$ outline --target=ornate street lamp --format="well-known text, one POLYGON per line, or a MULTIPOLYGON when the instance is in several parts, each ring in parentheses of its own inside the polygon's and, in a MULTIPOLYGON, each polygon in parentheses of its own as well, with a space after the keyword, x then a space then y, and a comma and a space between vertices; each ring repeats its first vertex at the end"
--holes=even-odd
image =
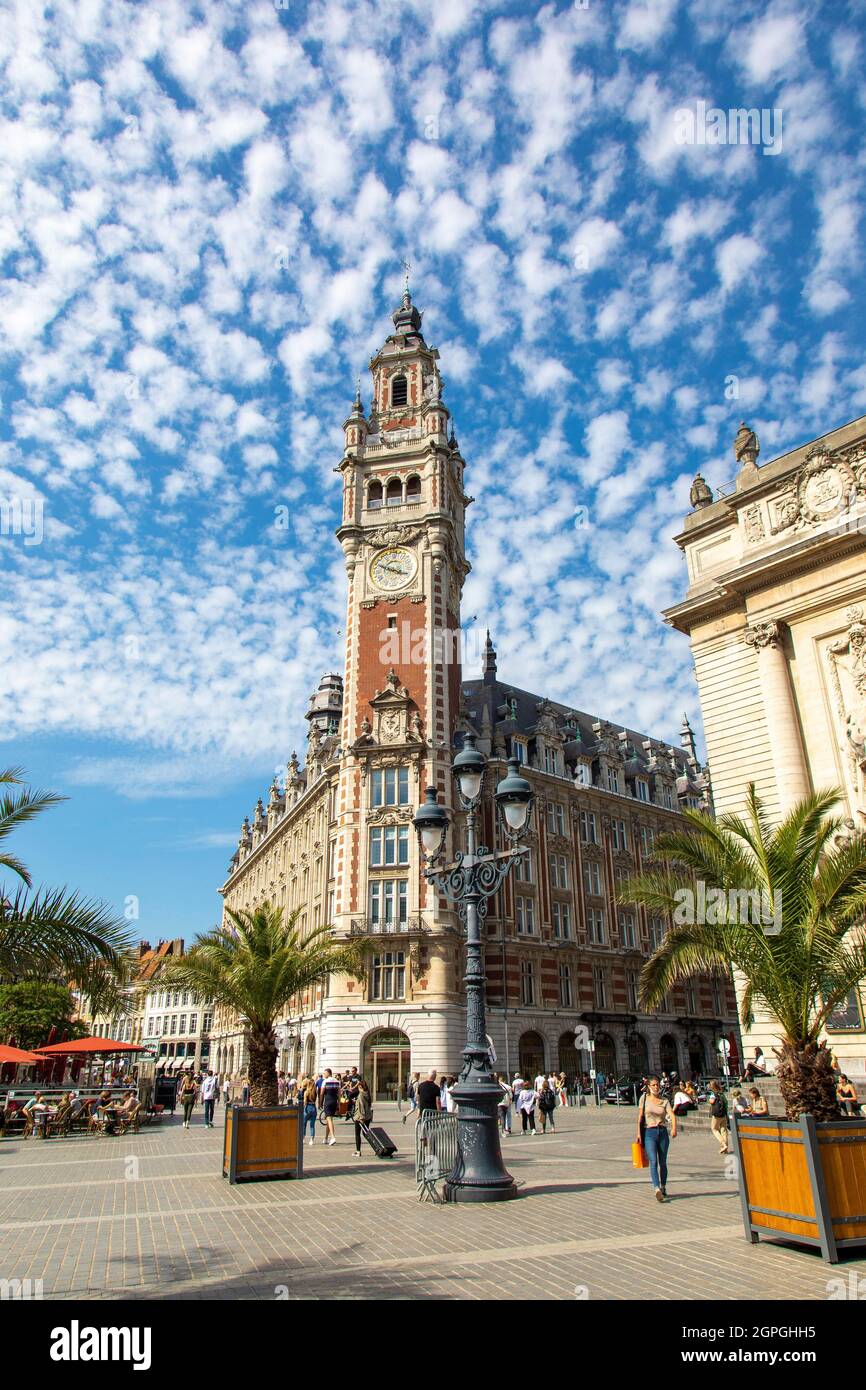
POLYGON ((487 760, 477 749, 475 735, 468 732, 453 765, 458 803, 466 815, 466 853, 457 853, 452 864, 441 864, 448 821, 447 811, 438 804, 435 788, 427 788, 425 801, 414 817, 428 882, 457 907, 466 931, 466 963, 467 1035, 462 1073, 452 1093, 458 1107, 458 1150, 455 1166, 445 1185, 446 1199, 456 1201, 502 1201, 517 1196, 517 1187, 503 1164, 498 1127, 498 1106, 503 1092, 491 1072, 485 1014, 485 985, 481 933, 489 898, 498 891, 517 859, 529 852, 517 844, 527 830, 533 795, 529 782, 520 775, 517 758, 508 759, 509 772, 497 785, 495 796, 502 828, 512 847, 492 854, 486 846, 477 844, 477 812, 481 799, 487 760))

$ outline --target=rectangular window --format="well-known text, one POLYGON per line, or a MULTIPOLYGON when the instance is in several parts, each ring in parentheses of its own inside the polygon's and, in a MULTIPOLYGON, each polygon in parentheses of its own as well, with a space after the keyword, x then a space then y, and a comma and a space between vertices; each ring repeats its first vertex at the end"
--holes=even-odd
POLYGON ((407 865, 409 861, 409 825, 379 826, 370 828, 370 867, 377 867, 399 865, 407 865))
POLYGON ((198 1027, 198 1014, 191 1014, 189 1022, 189 1034, 196 1034, 198 1027))
POLYGON ((580 838, 583 843, 598 844, 596 818, 594 813, 587 811, 580 812, 580 838))
POLYGON ((711 978, 710 983, 711 999, 711 1003, 713 1014, 718 1017, 722 1014, 722 996, 719 981, 715 978, 711 978))
POLYGON ((549 802, 547 808, 547 826, 549 833, 560 835, 565 835, 565 824, 564 807, 559 803, 549 802))
POLYGON ((635 923, 633 915, 628 912, 620 912, 618 916, 621 946, 627 949, 635 949, 636 940, 635 935, 635 923))
POLYGON ((565 963, 559 964, 559 998, 561 1007, 571 1008, 573 1003, 572 989, 570 969, 569 965, 565 963))
POLYGON ((618 769, 608 768, 606 776, 608 790, 615 792, 619 792, 620 788, 619 775, 618 769))
POLYGON ((409 770, 407 766, 392 768, 374 769, 372 773, 371 792, 371 804, 373 806, 409 805, 409 770))
POLYGON ((637 794, 638 799, 644 802, 649 802, 649 787, 647 782, 643 779, 638 778, 636 782, 637 794))
POLYGON ((593 972, 594 995, 595 1009, 607 1009, 607 984, 603 967, 595 966, 593 972))
POLYGON ((170 1030, 172 1035, 176 1035, 177 1029, 178 1015, 172 1015, 171 1020, 171 1025, 170 1030))
POLYGON ((550 881, 552 887, 567 890, 569 885, 568 860, 564 854, 552 853, 550 857, 550 881))
POLYGON ((588 935, 590 943, 597 945, 604 945, 606 941, 605 915, 603 909, 590 908, 587 913, 588 935))
POLYGON ((553 918, 554 936, 559 940, 569 939, 571 935, 570 905, 566 903, 553 902, 553 918))
POLYGON ((589 895, 597 896, 601 896, 601 883, 600 868, 599 864, 594 861, 585 861, 583 867, 583 874, 585 890, 589 895))
POLYGON ((615 818, 612 822, 612 836, 614 849, 619 850, 628 850, 628 840, 627 827, 625 821, 615 818))
POLYGON ((165 1014, 162 1021, 163 1025, 162 1030, 163 1036, 167 1035, 169 1031, 170 1016, 165 1014))
POLYGON ((186 1015, 181 1015, 179 1022, 179 1032, 181 1035, 185 1035, 187 1031, 186 1027, 187 1017, 186 1015))
POLYGON ((515 860, 515 880, 528 883, 533 883, 532 856, 530 851, 515 860))
POLYGON ((684 988, 685 998, 685 1004, 687 1013, 693 1015, 697 1013, 698 1002, 696 986, 694 980, 687 980, 684 988))
POLYGON ((400 951, 382 953, 373 957, 371 976, 371 999, 402 999, 405 995, 405 953, 400 951))
POLYGON ((641 841, 641 846, 643 857, 647 858, 652 857, 654 849, 655 832, 651 827, 643 826, 640 831, 641 841))
POLYGON ((512 755, 516 757, 519 764, 524 764, 526 760, 526 746, 522 741, 512 738, 511 743, 512 755))
POLYGON ((649 929, 650 947, 654 951, 661 945, 665 931, 663 919, 656 917, 652 917, 649 922, 649 929))
POLYGON ((558 750, 545 746, 544 753, 544 761, 545 769, 548 773, 555 774, 559 774, 559 757, 558 750))
POLYGON ((632 1012, 637 1011, 638 1003, 638 975, 636 971, 628 971, 626 974, 627 997, 628 1007, 632 1012))
POLYGON ((370 883, 370 920, 373 932, 379 932, 393 930, 398 926, 404 926, 408 919, 408 885, 406 879, 380 879, 370 883))
POLYGON ((534 916, 534 899, 517 895, 516 904, 517 930, 519 934, 533 934, 535 929, 534 916))
POLYGON ((528 960, 521 961, 521 1001, 524 1006, 533 1005, 535 1001, 533 963, 528 960))

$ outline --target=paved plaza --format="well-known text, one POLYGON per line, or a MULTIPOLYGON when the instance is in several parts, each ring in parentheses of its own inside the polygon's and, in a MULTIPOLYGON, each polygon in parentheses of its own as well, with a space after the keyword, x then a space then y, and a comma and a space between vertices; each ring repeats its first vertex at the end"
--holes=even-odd
POLYGON ((404 1128, 394 1106, 379 1105, 375 1115, 401 1146, 397 1159, 354 1158, 351 1126, 339 1125, 337 1146, 307 1148, 305 1180, 249 1183, 232 1187, 220 1177, 221 1114, 213 1131, 203 1127, 200 1107, 188 1132, 177 1118, 160 1128, 116 1139, 3 1140, 0 1144, 0 1244, 4 1279, 42 1279, 44 1298, 377 1299, 700 1299, 828 1299, 828 1282, 853 1268, 866 1279, 866 1259, 829 1267, 813 1252, 765 1244, 753 1247, 744 1240, 738 1192, 708 1132, 686 1132, 673 1144, 669 1204, 655 1202, 647 1175, 633 1171, 630 1156, 634 1111, 559 1110, 556 1134, 505 1141, 506 1162, 522 1188, 519 1201, 485 1206, 436 1206, 418 1201, 414 1180, 412 1121, 404 1128))

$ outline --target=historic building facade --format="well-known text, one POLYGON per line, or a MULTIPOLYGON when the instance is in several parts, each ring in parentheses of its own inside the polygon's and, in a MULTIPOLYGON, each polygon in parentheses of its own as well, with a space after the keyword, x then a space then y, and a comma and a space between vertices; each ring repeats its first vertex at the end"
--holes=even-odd
MULTIPOLYGON (((607 1073, 658 1067, 715 1071, 715 1042, 736 1030, 733 995, 725 981, 693 981, 651 1019, 636 1011, 637 973, 666 925, 623 901, 619 885, 652 854, 653 835, 676 822, 680 806, 707 804, 709 786, 687 725, 680 750, 499 682, 489 639, 481 682, 462 682, 459 603, 466 573, 464 463, 443 397, 437 350, 424 341, 419 313, 407 291, 393 317, 394 331, 371 360, 372 404, 367 416, 358 391, 344 429, 342 522, 338 530, 348 576, 345 673, 326 675, 310 701, 308 747, 303 769, 295 756, 244 825, 222 892, 228 909, 248 908, 267 899, 299 912, 301 930, 329 922, 338 935, 371 937, 374 946, 364 982, 338 978, 296 1000, 280 1031, 281 1064, 290 1071, 362 1065, 379 1097, 393 1094, 408 1072, 434 1067, 456 1074, 465 1037, 461 936, 456 913, 425 883, 411 819, 429 784, 453 812, 450 762, 463 730, 473 728, 491 759, 490 792, 513 749, 537 789, 529 862, 490 905, 486 927, 491 1035, 501 1066, 578 1068, 574 1028, 583 1021, 594 1039, 598 1067, 607 1073)), ((217 1010, 213 1033, 216 1069, 237 1075, 248 1063, 241 1023, 217 1010)), ((497 843, 491 804, 486 805, 486 843, 497 843)), ((450 850, 460 849, 460 826, 452 823, 450 850)))
MULTIPOLYGON (((733 447, 739 470, 733 482, 713 494, 699 473, 690 493, 693 508, 676 540, 687 559, 689 586, 685 600, 665 613, 666 620, 690 638, 700 692, 717 811, 741 811, 748 782, 753 780, 773 819, 783 816, 791 804, 814 789, 838 786, 849 827, 866 824, 866 419, 862 417, 759 467, 757 436, 742 424, 733 447)), ((863 1078, 866 1070, 862 987, 836 1013, 826 1034, 844 1069, 863 1078)), ((762 1016, 745 1041, 770 1050, 775 1034, 771 1020, 762 1016)))

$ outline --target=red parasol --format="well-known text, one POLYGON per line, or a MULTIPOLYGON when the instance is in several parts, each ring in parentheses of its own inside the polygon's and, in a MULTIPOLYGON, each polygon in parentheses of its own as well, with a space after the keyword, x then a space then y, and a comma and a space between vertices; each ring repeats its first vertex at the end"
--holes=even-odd
POLYGON ((38 1063, 43 1060, 38 1054, 6 1045, 0 1045, 0 1065, 10 1064, 15 1065, 30 1065, 38 1063))
POLYGON ((128 1042, 96 1037, 86 1037, 65 1042, 46 1045, 37 1049, 41 1057, 61 1055, 71 1056, 85 1054, 92 1055, 125 1052, 138 1052, 146 1050, 138 1045, 128 1042))

